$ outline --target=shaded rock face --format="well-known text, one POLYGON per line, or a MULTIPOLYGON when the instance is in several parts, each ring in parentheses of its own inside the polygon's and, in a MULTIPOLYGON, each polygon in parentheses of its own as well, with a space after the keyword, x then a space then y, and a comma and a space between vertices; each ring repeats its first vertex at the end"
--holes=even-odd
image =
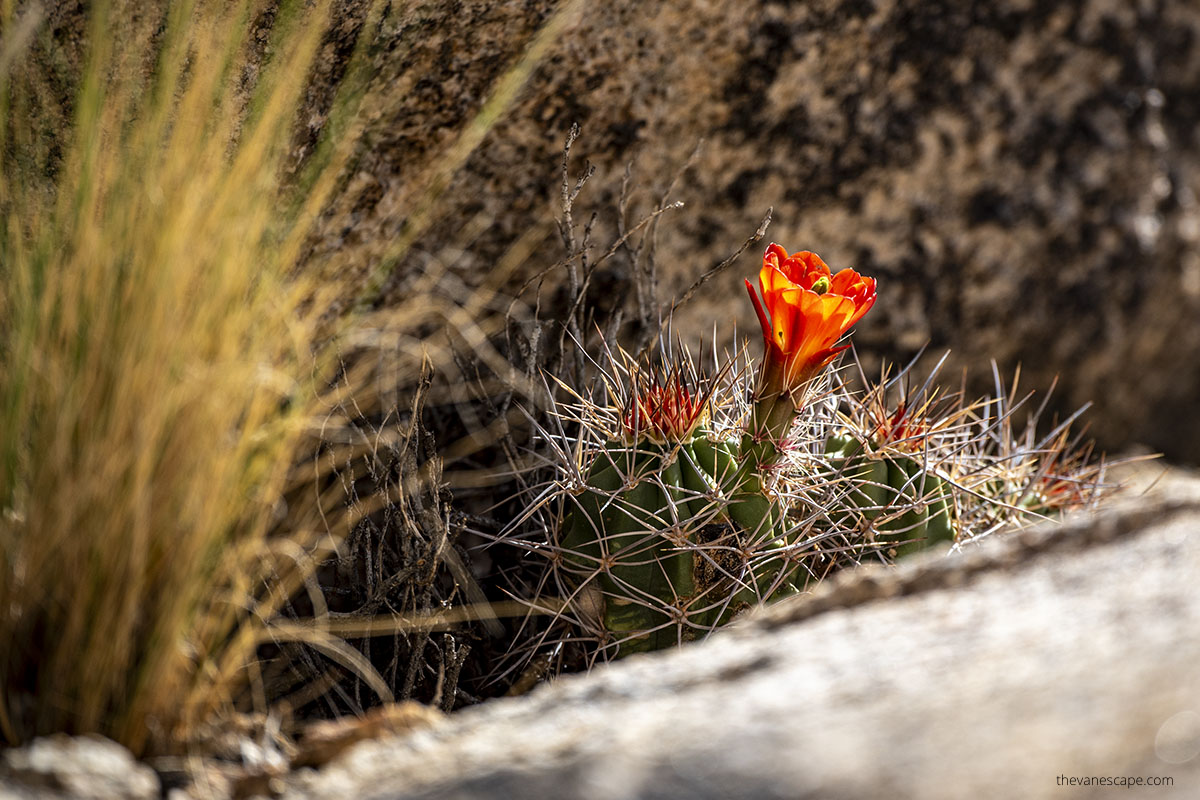
POLYGON ((368 798, 753 798, 1041 798, 1109 796, 1118 780, 1144 781, 1130 796, 1193 798, 1200 783, 1200 645, 1194 634, 1200 615, 1194 576, 1200 572, 1200 493, 1191 489, 1069 523, 992 540, 961 555, 921 559, 892 570, 855 570, 823 585, 815 594, 775 605, 706 641, 674 651, 629 658, 582 676, 568 676, 523 698, 496 701, 460 712, 443 726, 403 738, 363 744, 321 772, 293 775, 287 798, 311 800, 352 796, 368 798))
MULTIPOLYGON (((1142 441, 1178 459, 1200 460, 1200 419, 1190 412, 1200 387, 1200 223, 1200 10, 1193 3, 1098 0, 1069 4, 1015 0, 978 4, 899 0, 787 3, 689 2, 587 4, 444 195, 445 222, 434 226, 398 271, 388 291, 403 297, 410 275, 430 262, 448 263, 471 284, 483 279, 507 244, 547 215, 557 189, 558 152, 572 121, 584 128, 575 150, 599 168, 583 199, 601 212, 598 231, 611 224, 624 165, 638 154, 633 174, 644 209, 703 137, 703 154, 673 195, 689 205, 662 222, 657 253, 665 291, 680 288, 727 256, 757 225, 768 205, 776 209, 768 237, 792 249, 815 249, 835 268, 851 265, 880 279, 880 301, 855 336, 859 350, 871 357, 907 358, 926 340, 972 370, 976 388, 990 384, 989 358, 1007 372, 1022 363, 1026 386, 1043 388, 1062 373, 1061 408, 1096 400, 1093 430, 1108 447, 1142 441), (491 226, 464 244, 463 227, 478 214, 491 226)), ((354 264, 370 263, 394 237, 431 163, 447 148, 552 9, 548 2, 429 3, 392 10, 380 30, 369 133, 341 200, 326 221, 322 242, 354 264)), ((746 331, 755 326, 739 282, 758 267, 754 250, 694 300, 680 319, 685 332, 707 331, 713 320, 734 317, 746 331)), ((549 243, 527 265, 530 275, 559 255, 549 243)))
MULTIPOLYGON (((636 157, 630 215, 646 211, 702 138, 705 149, 672 196, 688 203, 659 226, 657 253, 664 297, 720 261, 754 230, 768 205, 776 209, 768 237, 792 249, 815 249, 834 267, 852 266, 879 279, 881 299, 855 336, 867 360, 908 358, 921 344, 954 349, 954 366, 969 366, 976 390, 991 383, 987 362, 994 357, 1005 374, 1022 363, 1027 387, 1045 388, 1061 372, 1060 409, 1095 400, 1093 431, 1108 448, 1143 442, 1182 461, 1200 461, 1200 416, 1192 413, 1200 383, 1200 69, 1200 7, 1187 0, 997 0, 984 4, 915 0, 816 0, 800 3, 694 0, 652 4, 618 0, 580 4, 519 95, 441 194, 435 221, 394 271, 383 302, 406 298, 416 275, 431 265, 447 265, 469 288, 485 281, 510 243, 551 217, 558 191, 560 150, 572 122, 584 128, 574 153, 598 166, 575 218, 582 224, 597 209, 596 243, 610 241, 624 166, 636 157)), ((362 141, 311 246, 313 258, 331 257, 343 274, 365 274, 380 266, 463 130, 561 3, 553 0, 381 3, 376 21, 366 0, 339 0, 295 137, 298 165, 316 150, 356 45, 368 47, 362 141)), ((41 107, 37 167, 55 170, 84 32, 79 2, 54 4, 33 57, 37 97, 60 100, 41 107)), ((756 327, 739 281, 757 270, 756 248, 695 298, 678 318, 684 333, 708 332, 713 321, 735 317, 744 331, 756 327)), ((508 284, 511 289, 553 263, 562 254, 548 226, 543 240, 508 284)), ((630 265, 618 254, 601 282, 609 299, 629 294, 630 265)), ((245 79, 253 82, 273 16, 266 2, 245 79)), ((150 25, 154 3, 137 15, 150 25)))

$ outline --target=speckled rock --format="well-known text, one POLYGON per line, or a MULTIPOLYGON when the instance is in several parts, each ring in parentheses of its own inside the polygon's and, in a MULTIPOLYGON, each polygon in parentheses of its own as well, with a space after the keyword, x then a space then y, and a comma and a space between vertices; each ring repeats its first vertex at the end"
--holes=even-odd
POLYGON ((1200 570, 1200 504, 1193 484, 1090 517, 992 541, 961 555, 921 559, 892 570, 856 570, 824 585, 813 595, 776 605, 700 643, 672 652, 630 658, 583 676, 566 677, 523 698, 499 700, 457 713, 446 725, 404 738, 362 744, 322 772, 292 776, 289 800, 324 800, 337 797, 440 799, 558 797, 604 800, 631 798, 1059 798, 1064 796, 1195 797, 1200 788, 1200 597, 1194 585, 1200 570), (1141 779, 1141 789, 1111 788, 1141 779))
MULTIPOLYGON (((572 121, 584 128, 575 152, 599 168, 580 202, 600 212, 596 238, 611 227, 624 166, 636 155, 634 208, 645 211, 702 138, 703 154, 673 195, 688 204, 659 226, 657 254, 665 294, 729 255, 774 205, 770 237, 793 249, 816 249, 834 266, 852 265, 880 279, 881 300, 855 337, 862 354, 904 359, 924 343, 954 350, 954 364, 970 366, 977 388, 990 384, 989 358, 1008 371, 1022 363, 1026 386, 1044 388, 1061 372, 1063 410, 1094 399, 1093 432, 1113 448, 1140 441, 1182 460, 1200 460, 1200 416, 1192 413, 1200 387, 1200 101, 1200 8, 1186 0, 1095 0, 1066 4, 1037 0, 1000 0, 984 4, 906 0, 824 0, 790 3, 707 0, 649 4, 625 1, 585 4, 512 106, 443 194, 440 219, 396 271, 389 297, 402 298, 419 268, 445 264, 472 284, 481 281, 507 245, 548 216, 556 195, 561 144, 572 121), (464 233, 472 219, 486 221, 485 230, 464 233)), ((382 24, 367 139, 321 239, 351 267, 374 263, 395 238, 433 168, 554 4, 552 2, 414 3, 393 10, 382 24)), ((757 268, 750 252, 686 308, 680 327, 707 332, 714 319, 735 317, 745 331, 754 324, 739 281, 757 268)), ((559 255, 553 242, 537 250, 520 279, 547 266, 559 255)), ((618 258, 610 281, 628 280, 618 258)))
MULTIPOLYGON (((630 216, 647 211, 702 138, 703 153, 673 193, 688 206, 665 217, 657 232, 657 258, 665 296, 732 252, 772 205, 776 210, 769 236, 792 249, 813 248, 835 267, 851 265, 880 279, 881 300, 855 338, 866 358, 905 358, 923 343, 954 350, 954 365, 970 366, 976 389, 990 383, 989 358, 1007 372, 1022 363, 1027 387, 1045 388, 1061 372, 1060 410, 1094 400, 1093 431, 1111 449, 1140 441, 1180 461, 1200 462, 1200 323, 1200 7, 1189 0, 996 0, 986 3, 914 0, 817 0, 801 3, 695 0, 661 3, 576 3, 573 14, 520 93, 431 206, 434 221, 394 269, 384 302, 404 300, 422 270, 444 266, 461 279, 449 293, 482 283, 516 237, 533 231, 535 247, 507 288, 550 266, 560 254, 549 220, 558 194, 559 151, 572 122, 584 128, 574 154, 598 167, 576 220, 598 211, 595 242, 610 242, 624 168, 636 155, 630 216)), ((312 155, 332 115, 348 57, 362 43, 369 60, 362 111, 363 137, 309 252, 343 274, 368 276, 385 263, 447 163, 446 155, 561 2, 557 0, 430 0, 379 4, 377 20, 364 0, 340 0, 295 136, 297 165, 312 155)), ((54 171, 82 33, 79 2, 54 3, 32 64, 38 67, 37 96, 45 102, 35 163, 54 171)), ((682 310, 679 328, 690 333, 732 316, 746 330, 754 324, 739 283, 757 267, 752 252, 682 310)), ((597 282, 608 300, 630 294, 628 261, 620 253, 597 282)), ((131 5, 144 25, 161 2, 131 5)), ((262 43, 272 18, 269 3, 255 30, 262 43)))

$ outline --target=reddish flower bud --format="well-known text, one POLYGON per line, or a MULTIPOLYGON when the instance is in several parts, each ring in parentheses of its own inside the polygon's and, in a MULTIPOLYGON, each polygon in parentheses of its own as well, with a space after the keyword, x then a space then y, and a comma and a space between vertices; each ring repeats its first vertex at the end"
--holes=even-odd
POLYGON ((671 372, 664 380, 660 380, 658 375, 641 373, 637 376, 633 393, 629 398, 623 412, 622 421, 627 435, 633 438, 647 438, 661 443, 682 441, 689 436, 706 415, 708 395, 698 397, 691 391, 677 372, 671 372))

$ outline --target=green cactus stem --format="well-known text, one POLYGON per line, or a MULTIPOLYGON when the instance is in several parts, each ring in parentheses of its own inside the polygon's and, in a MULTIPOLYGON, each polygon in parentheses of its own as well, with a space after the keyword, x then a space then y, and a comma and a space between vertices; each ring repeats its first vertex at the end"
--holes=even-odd
POLYGON ((844 504, 863 520, 873 523, 890 508, 908 508, 903 514, 872 525, 878 536, 901 542, 894 547, 898 557, 940 546, 955 540, 953 500, 947 483, 932 471, 928 471, 915 456, 896 452, 875 452, 854 436, 838 435, 827 438, 825 450, 831 468, 849 483, 844 504))
MULTIPOLYGON (((587 473, 586 487, 574 497, 566 514, 559 543, 565 564, 579 582, 597 586, 602 598, 602 626, 618 644, 618 655, 663 648, 700 635, 722 623, 779 582, 777 574, 751 574, 742 551, 754 546, 756 556, 788 545, 780 533, 783 515, 778 506, 763 493, 760 478, 741 469, 734 442, 718 441, 701 425, 685 441, 669 444, 642 440, 635 444, 614 440, 597 454, 587 473)), ((758 557, 755 564, 776 569, 784 562, 758 557)))

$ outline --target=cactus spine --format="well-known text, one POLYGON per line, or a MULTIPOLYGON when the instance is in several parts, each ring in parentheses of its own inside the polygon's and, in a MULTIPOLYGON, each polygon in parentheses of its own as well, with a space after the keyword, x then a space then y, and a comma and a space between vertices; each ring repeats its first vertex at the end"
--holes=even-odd
POLYGON ((955 538, 954 504, 948 484, 924 464, 918 455, 876 450, 878 443, 868 449, 856 436, 839 433, 826 439, 825 452, 831 469, 845 477, 850 485, 845 496, 845 505, 866 521, 872 523, 872 528, 881 540, 895 542, 894 549, 897 557, 952 543, 955 538))

